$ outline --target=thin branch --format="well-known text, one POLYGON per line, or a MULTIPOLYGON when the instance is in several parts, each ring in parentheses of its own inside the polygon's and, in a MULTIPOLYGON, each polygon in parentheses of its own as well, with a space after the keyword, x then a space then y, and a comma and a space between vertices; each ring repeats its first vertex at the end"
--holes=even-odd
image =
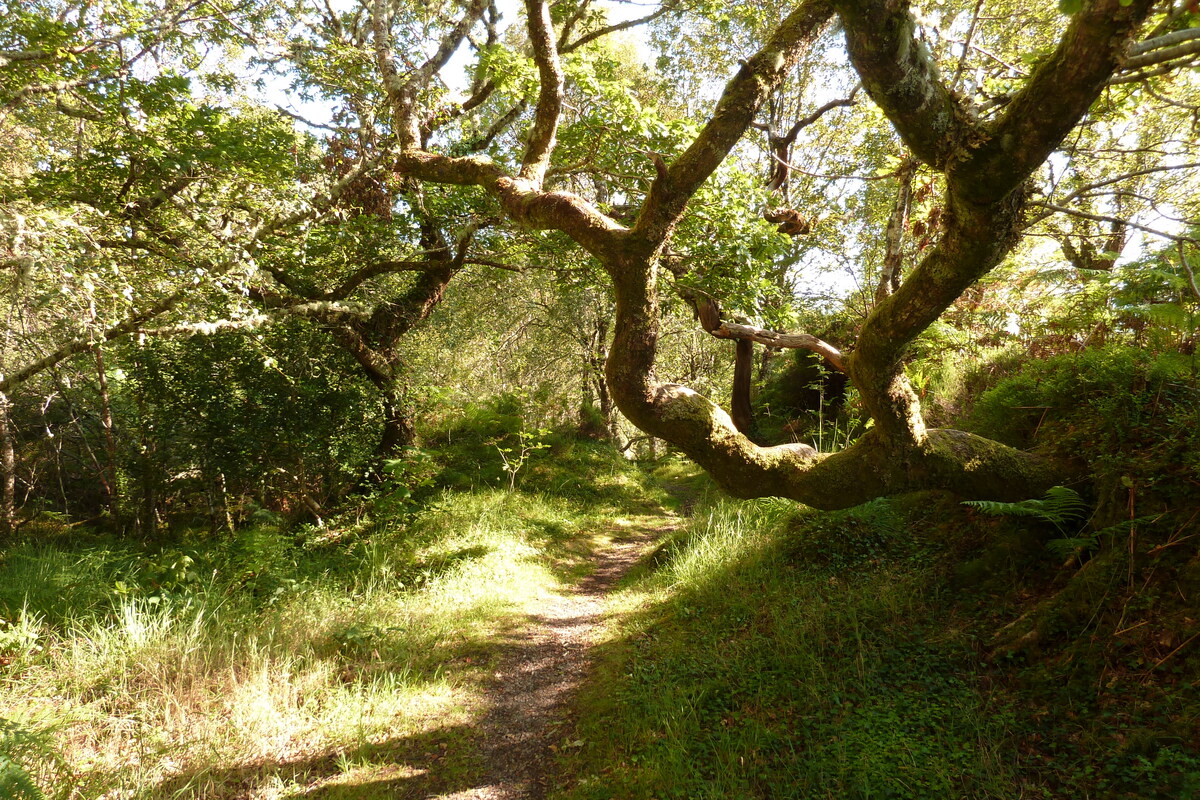
POLYGON ((507 112, 499 118, 485 131, 483 135, 470 142, 467 147, 469 152, 479 152, 488 148, 496 138, 524 113, 528 106, 527 100, 522 99, 507 112))
POLYGON ((60 94, 70 90, 84 87, 126 75, 126 71, 122 69, 114 72, 43 84, 27 85, 9 97, 4 99, 0 105, 13 107, 28 97, 41 94, 60 94))
POLYGON ((1056 212, 1094 221, 1123 224, 1130 227, 1161 238, 1176 242, 1200 243, 1200 241, 1192 237, 1171 234, 1124 219, 1117 217, 1090 213, 1057 205, 1047 202, 1039 202, 1034 205, 1056 212))
POLYGON ((1197 282, 1196 274, 1188 260, 1186 255, 1183 241, 1178 241, 1177 245, 1180 262, 1184 269, 1187 275, 1190 287, 1197 300, 1200 300, 1200 286, 1197 282))
POLYGON ((1028 72, 1021 68, 1004 60, 995 54, 986 49, 968 41, 961 42, 957 40, 948 38, 947 41, 964 47, 964 56, 967 49, 973 50, 983 55, 1014 73, 1022 77, 1028 77, 1028 72))
POLYGON ((94 42, 90 44, 73 48, 64 48, 50 51, 40 50, 0 51, 0 68, 6 67, 10 64, 15 63, 43 61, 55 60, 65 55, 80 55, 94 48, 99 42, 94 42))
POLYGON ((803 349, 822 355, 839 371, 844 371, 843 355, 839 349, 817 337, 806 334, 795 334, 781 333, 748 325, 721 321, 720 327, 710 333, 718 338, 747 340, 757 342, 774 348, 803 349))
MULTIPOLYGON (((789 162, 783 162, 789 170, 811 177, 832 180, 852 180, 869 181, 884 180, 896 177, 900 173, 901 168, 883 174, 867 176, 836 174, 817 173, 808 171, 789 162)), ((782 160, 772 154, 777 161, 782 160)))
POLYGON ((559 53, 566 54, 572 52, 593 41, 616 32, 630 29, 653 21, 677 9, 677 5, 672 3, 664 3, 658 10, 646 16, 610 25, 585 34, 575 41, 568 44, 560 44, 559 53))
POLYGON ((467 258, 462 262, 467 265, 473 265, 486 266, 513 272, 522 273, 524 269, 495 260, 491 259, 477 258, 467 258))
POLYGON ((1107 81, 1107 85, 1117 85, 1127 83, 1142 81, 1149 78, 1169 74, 1181 68, 1189 66, 1193 63, 1191 59, 1183 59, 1179 61, 1167 63, 1150 70, 1127 75, 1122 75, 1114 77, 1107 81))
POLYGON ((0 393, 5 393, 43 371, 52 367, 72 356, 88 351, 98 342, 109 342, 138 330, 148 321, 172 309, 192 292, 191 284, 176 290, 166 297, 129 316, 124 320, 92 336, 81 337, 65 344, 38 360, 15 372, 7 375, 0 375, 0 393))
POLYGON ((972 45, 975 33, 979 20, 982 7, 984 0, 977 0, 972 16, 971 22, 964 41, 960 43, 963 49, 954 73, 950 82, 951 87, 957 88, 964 71, 968 52, 972 45))
POLYGON ((1135 56, 1127 59, 1124 66, 1127 69, 1133 69, 1160 64, 1164 62, 1172 61, 1194 55, 1200 54, 1200 40, 1193 40, 1178 45, 1135 56))
POLYGON ((1172 166, 1156 166, 1124 174, 1083 186, 1077 189, 1059 200, 1059 204, 1064 204, 1099 188, 1143 175, 1166 171, 1200 168, 1200 163, 1189 163, 1172 166))
POLYGON ((822 116, 832 109, 840 107, 851 107, 856 105, 856 97, 861 88, 861 82, 851 92, 847 97, 830 101, 820 107, 810 114, 797 121, 783 138, 792 144, 802 130, 818 121, 822 116))
POLYGON ((487 0, 469 0, 458 23, 443 37, 435 53, 422 64, 401 78, 396 69, 389 26, 391 20, 384 0, 373 0, 371 11, 371 23, 376 61, 396 119, 396 133, 400 149, 408 149, 417 146, 420 140, 419 122, 416 113, 416 99, 419 92, 426 87, 435 74, 443 68, 488 7, 487 0))
MULTIPOLYGON (((176 289, 168 295, 99 332, 90 332, 60 346, 54 351, 13 373, 0 376, 0 393, 7 392, 38 374, 75 355, 89 350, 98 343, 112 341, 139 330, 149 321, 171 310, 197 291, 191 283, 176 289)), ((378 166, 390 153, 384 153, 372 159, 362 161, 327 192, 312 199, 305 209, 283 217, 275 217, 263 221, 248 233, 241 248, 229 243, 224 258, 208 267, 209 276, 217 277, 243 261, 242 253, 250 251, 269 234, 319 215, 330 207, 352 182, 366 172, 378 166)))
POLYGON ((1193 27, 1176 31, 1150 39, 1135 43, 1129 50, 1131 56, 1141 55, 1151 51, 1200 38, 1200 27, 1193 27))
POLYGON ((317 129, 321 129, 336 133, 342 133, 341 129, 335 126, 323 123, 319 123, 311 121, 302 116, 280 106, 276 104, 275 109, 283 115, 301 123, 307 127, 317 129))

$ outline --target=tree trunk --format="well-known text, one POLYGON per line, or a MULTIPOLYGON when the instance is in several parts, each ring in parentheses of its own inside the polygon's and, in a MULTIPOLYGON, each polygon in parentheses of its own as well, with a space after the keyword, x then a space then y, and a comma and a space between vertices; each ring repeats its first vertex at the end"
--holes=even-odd
POLYGON ((608 438, 615 441, 617 436, 617 422, 614 412, 614 406, 603 372, 603 361, 598 366, 600 370, 594 377, 600 412, 608 434, 608 438))
POLYGON ((15 533, 17 527, 15 493, 15 474, 16 466, 15 451, 10 423, 9 412, 11 405, 5 393, 0 393, 0 533, 7 537, 15 533))
POLYGON ((381 468, 384 461, 400 457, 404 448, 412 446, 415 442, 415 430, 412 413, 404 397, 404 393, 393 385, 388 387, 379 386, 384 420, 383 431, 374 455, 375 463, 381 468))
POLYGON ((750 398, 753 364, 753 342, 740 338, 736 341, 735 364, 731 402, 731 416, 738 431, 747 436, 754 435, 755 424, 750 398))
MULTIPOLYGON (((139 441, 138 450, 140 508, 136 515, 136 525, 143 541, 152 542, 157 532, 157 498, 155 472, 157 466, 154 462, 155 445, 149 433, 150 420, 141 382, 135 382, 135 400, 138 413, 139 441)), ((135 360, 134 367, 139 366, 139 360, 135 360)))
POLYGON ((221 515, 220 522, 227 531, 232 532, 235 530, 235 522, 229 502, 227 487, 227 482, 223 472, 218 472, 216 478, 216 486, 218 506, 221 515))
POLYGON ((97 346, 94 351, 101 405, 101 425, 103 434, 106 456, 103 481, 107 495, 107 503, 112 523, 118 530, 122 527, 121 493, 119 481, 118 454, 113 428, 113 419, 106 367, 101 347, 97 346))

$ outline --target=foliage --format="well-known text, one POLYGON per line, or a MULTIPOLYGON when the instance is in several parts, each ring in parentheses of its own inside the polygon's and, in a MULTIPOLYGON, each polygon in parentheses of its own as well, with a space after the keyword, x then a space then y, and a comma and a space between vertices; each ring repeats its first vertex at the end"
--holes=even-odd
POLYGON ((0 797, 13 800, 43 800, 47 798, 66 796, 62 788, 66 777, 63 760, 53 742, 53 727, 35 726, 0 717, 0 797), (41 787, 48 785, 43 780, 55 781, 49 793, 41 787))
POLYGON ((1187 476, 1197 469, 1196 411, 1200 397, 1189 358, 1170 353, 1155 357, 1138 349, 1112 346, 1025 363, 1017 374, 1004 378, 978 398, 968 421, 977 431, 1023 447, 1038 444, 1086 469, 1094 478, 1101 503, 1097 521, 1101 528, 1115 521, 1132 493, 1136 495, 1138 512, 1178 511, 1192 505, 1187 476))
POLYGON ((1047 490, 1044 498, 1007 503, 992 501, 964 501, 964 505, 970 506, 985 514, 1000 516, 1031 517, 1051 524, 1061 533, 1067 533, 1069 525, 1073 522, 1077 523, 1086 517, 1090 507, 1075 490, 1062 486, 1057 486, 1047 490))

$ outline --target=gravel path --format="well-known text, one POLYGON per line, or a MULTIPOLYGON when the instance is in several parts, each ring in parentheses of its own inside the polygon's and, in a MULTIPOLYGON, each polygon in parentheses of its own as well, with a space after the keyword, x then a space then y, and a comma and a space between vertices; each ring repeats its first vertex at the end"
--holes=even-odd
POLYGON ((554 597, 530 616, 530 625, 517 634, 493 676, 491 689, 492 705, 482 722, 483 746, 488 771, 478 787, 442 796, 443 800, 539 800, 552 788, 554 753, 551 749, 569 728, 569 701, 586 676, 595 629, 603 617, 605 596, 663 534, 679 524, 676 519, 658 517, 655 524, 632 525, 622 530, 615 541, 599 555, 595 571, 572 589, 554 597))

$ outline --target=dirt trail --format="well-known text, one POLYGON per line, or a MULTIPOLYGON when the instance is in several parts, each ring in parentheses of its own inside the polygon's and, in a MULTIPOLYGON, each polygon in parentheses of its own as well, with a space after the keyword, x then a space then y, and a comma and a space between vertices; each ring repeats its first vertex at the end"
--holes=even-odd
POLYGON ((482 721, 482 743, 487 769, 479 786, 439 797, 443 800, 540 800, 550 788, 555 755, 550 746, 560 743, 569 726, 569 701, 587 674, 595 628, 603 619, 605 596, 663 534, 680 525, 678 517, 666 516, 648 519, 618 530, 611 545, 598 554, 595 571, 573 588, 549 600, 531 616, 528 627, 519 632, 495 672, 491 688, 492 706, 482 721))

